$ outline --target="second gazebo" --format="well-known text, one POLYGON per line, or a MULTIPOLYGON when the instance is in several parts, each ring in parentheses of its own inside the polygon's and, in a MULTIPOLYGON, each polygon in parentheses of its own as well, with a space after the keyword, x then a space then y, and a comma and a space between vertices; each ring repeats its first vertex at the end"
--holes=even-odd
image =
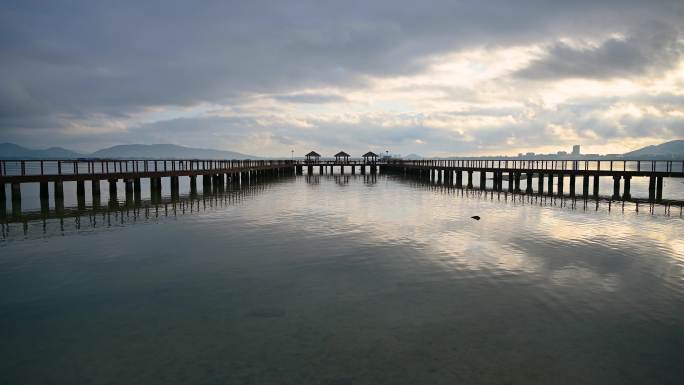
POLYGON ((370 151, 365 154, 361 157, 364 159, 364 163, 373 163, 373 164, 377 162, 378 155, 370 151))
POLYGON ((350 155, 347 153, 343 151, 341 151, 336 154, 335 155, 335 161, 338 163, 348 163, 350 155))

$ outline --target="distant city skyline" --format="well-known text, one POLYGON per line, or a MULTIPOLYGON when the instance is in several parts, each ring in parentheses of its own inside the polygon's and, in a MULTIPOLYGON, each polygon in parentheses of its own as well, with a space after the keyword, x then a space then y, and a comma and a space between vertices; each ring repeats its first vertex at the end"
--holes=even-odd
POLYGON ((580 1, 561 4, 532 1, 434 1, 321 2, 289 1, 192 3, 188 2, 94 2, 79 0, 68 2, 7 1, 1 6, 0 73, 0 141, 38 148, 59 146, 85 153, 118 144, 165 143, 282 157, 312 149, 330 153, 338 151, 416 153, 426 156, 473 155, 570 152, 575 143, 586 153, 620 153, 684 137, 684 4, 680 1, 580 1))

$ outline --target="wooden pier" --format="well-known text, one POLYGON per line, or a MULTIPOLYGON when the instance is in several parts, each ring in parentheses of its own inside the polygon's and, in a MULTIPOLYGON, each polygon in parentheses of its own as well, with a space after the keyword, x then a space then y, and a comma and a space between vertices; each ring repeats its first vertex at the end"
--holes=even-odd
MULTIPOLYGON (((492 159, 488 160, 479 159, 472 160, 391 160, 382 166, 389 172, 426 178, 438 183, 453 184, 458 188, 477 189, 487 189, 487 179, 492 179, 492 190, 502 191, 506 180, 506 189, 510 192, 529 194, 539 194, 591 198, 600 198, 600 178, 611 178, 613 182, 612 199, 617 200, 631 200, 631 178, 649 178, 649 192, 648 201, 658 203, 663 201, 663 179, 668 178, 684 178, 684 161, 626 160, 501 160, 492 159), (581 179, 582 191, 576 191, 576 182, 581 179), (476 172, 479 176, 479 184, 475 182, 473 177, 476 172), (537 187, 532 184, 535 177, 537 181, 537 187), (566 179, 568 183, 567 193, 565 189, 566 179), (521 180, 526 180, 523 187, 521 180)), ((684 197, 673 197, 679 201, 684 197)))
POLYGON ((171 196, 178 196, 179 177, 189 177, 191 193, 197 190, 197 175, 202 177, 203 190, 220 189, 232 184, 240 184, 246 181, 267 176, 303 175, 305 170, 308 175, 333 173, 336 169, 340 174, 375 174, 379 172, 425 178, 433 182, 468 189, 487 189, 488 179, 494 191, 502 191, 505 185, 508 192, 591 198, 599 199, 600 178, 612 178, 612 200, 631 200, 631 182, 633 178, 648 178, 648 202, 659 203, 665 199, 681 201, 684 197, 663 197, 663 182, 665 178, 684 178, 684 161, 572 160, 499 160, 495 159, 429 160, 405 160, 379 159, 372 151, 355 160, 342 151, 333 159, 321 159, 320 155, 312 151, 304 160, 82 160, 0 160, 0 211, 4 213, 7 199, 5 186, 8 184, 13 211, 21 212, 21 185, 25 183, 39 183, 41 203, 48 202, 51 183, 56 208, 63 206, 64 196, 63 182, 76 181, 76 195, 80 206, 85 200, 85 183, 90 182, 93 201, 99 201, 101 182, 106 180, 110 197, 116 197, 119 181, 123 181, 126 199, 139 200, 141 193, 141 178, 148 178, 152 200, 162 197, 162 178, 169 178, 171 196), (581 191, 575 191, 578 180, 581 180, 581 191))

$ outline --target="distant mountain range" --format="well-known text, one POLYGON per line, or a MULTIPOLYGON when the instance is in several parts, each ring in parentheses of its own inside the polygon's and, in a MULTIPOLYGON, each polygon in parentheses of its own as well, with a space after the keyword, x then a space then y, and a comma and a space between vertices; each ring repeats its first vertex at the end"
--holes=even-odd
POLYGON ((59 147, 53 147, 46 149, 30 149, 10 143, 2 143, 0 146, 0 158, 9 159, 58 159, 68 159, 80 157, 84 155, 59 147))
MULTIPOLYGON (((88 158, 118 158, 159 159, 163 158, 174 159, 256 159, 260 157, 230 151, 196 148, 168 144, 161 144, 145 145, 141 144, 119 145, 99 150, 89 154, 79 153, 59 147, 53 147, 46 149, 31 149, 10 143, 1 143, 0 148, 0 159, 65 159, 88 158)), ((684 159, 684 140, 673 140, 662 144, 649 146, 623 154, 622 159, 684 159)), ((410 154, 402 157, 409 160, 424 159, 420 155, 410 154)))
POLYGON ((159 159, 163 158, 172 159, 257 159, 258 157, 231 151, 195 148, 168 144, 162 144, 144 145, 140 144, 126 145, 119 145, 99 150, 90 154, 84 154, 58 147, 54 147, 46 149, 30 149, 10 143, 1 143, 0 148, 0 158, 9 159, 64 159, 87 158, 118 158, 159 159))
POLYGON ((402 157, 403 159, 408 160, 420 160, 424 158, 420 155, 413 153, 406 155, 402 157))
POLYGON ((662 144, 649 146, 630 152, 624 154, 624 158, 659 158, 684 159, 684 140, 673 140, 662 144))

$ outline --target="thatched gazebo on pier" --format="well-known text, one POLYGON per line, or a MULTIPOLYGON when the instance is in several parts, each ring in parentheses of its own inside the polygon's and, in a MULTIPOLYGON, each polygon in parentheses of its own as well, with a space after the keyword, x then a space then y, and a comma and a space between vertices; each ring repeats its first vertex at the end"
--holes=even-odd
POLYGON ((321 155, 314 151, 312 151, 305 155, 306 161, 308 163, 317 163, 319 160, 321 156, 321 155))
POLYGON ((337 163, 348 163, 350 155, 347 153, 343 151, 338 152, 340 153, 335 154, 335 159, 337 163))
POLYGON ((370 151, 365 154, 361 157, 364 159, 364 163, 376 163, 377 161, 378 155, 370 151))

